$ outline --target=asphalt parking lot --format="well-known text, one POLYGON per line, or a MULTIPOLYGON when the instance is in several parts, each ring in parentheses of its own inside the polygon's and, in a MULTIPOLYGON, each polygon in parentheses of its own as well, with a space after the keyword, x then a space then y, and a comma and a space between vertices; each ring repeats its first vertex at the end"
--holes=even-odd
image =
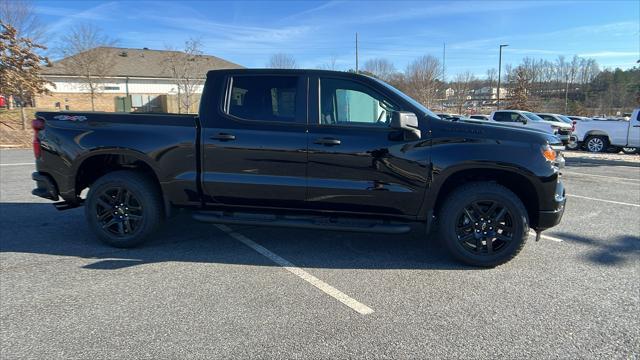
POLYGON ((1 359, 52 358, 344 358, 637 358, 640 354, 640 162, 634 161, 607 161, 573 155, 566 161, 565 182, 570 196, 562 224, 548 231, 538 244, 532 237, 521 254, 512 261, 495 269, 484 270, 459 265, 437 246, 423 239, 417 230, 411 237, 253 227, 223 228, 194 222, 186 215, 175 216, 155 239, 141 248, 120 251, 101 244, 88 232, 81 209, 58 212, 48 201, 31 196, 32 154, 27 150, 1 150, 0 157, 0 355, 1 359))

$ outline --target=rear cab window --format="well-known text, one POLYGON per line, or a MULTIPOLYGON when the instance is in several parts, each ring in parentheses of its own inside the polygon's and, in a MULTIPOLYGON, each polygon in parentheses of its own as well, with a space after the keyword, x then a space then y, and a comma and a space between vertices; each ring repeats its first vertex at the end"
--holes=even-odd
POLYGON ((301 76, 296 76, 260 75, 235 75, 230 77, 225 113, 237 119, 251 121, 293 123, 306 123, 306 118, 302 116, 305 98, 305 92, 300 90, 301 86, 301 76))

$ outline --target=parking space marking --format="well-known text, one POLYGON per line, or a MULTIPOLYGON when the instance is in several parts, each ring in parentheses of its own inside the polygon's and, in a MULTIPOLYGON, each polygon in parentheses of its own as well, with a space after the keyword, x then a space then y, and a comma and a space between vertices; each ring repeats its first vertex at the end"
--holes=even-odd
POLYGON ((367 306, 350 297, 339 290, 312 275, 285 259, 274 253, 245 236, 234 231, 226 225, 214 225, 218 228, 230 236, 246 245, 269 259, 300 278, 359 313, 363 315, 371 314, 375 311, 367 306))
POLYGON ((0 166, 20 166, 35 165, 35 163, 8 163, 4 164, 0 164, 0 166))
MULTIPOLYGON (((562 242, 565 241, 559 238, 554 237, 546 235, 541 235, 541 238, 544 239, 553 241, 558 242, 562 242)), ((536 233, 532 230, 530 230, 529 235, 535 237, 536 235, 536 233)))
POLYGON ((640 179, 627 178, 601 175, 593 174, 589 174, 578 172, 566 171, 562 171, 562 174, 577 175, 589 176, 596 177, 606 178, 620 180, 632 181, 636 182, 640 182, 640 179))
POLYGON ((582 196, 572 194, 568 194, 567 196, 591 200, 604 202, 622 205, 637 207, 640 207, 640 204, 635 204, 623 202, 608 200, 582 196))

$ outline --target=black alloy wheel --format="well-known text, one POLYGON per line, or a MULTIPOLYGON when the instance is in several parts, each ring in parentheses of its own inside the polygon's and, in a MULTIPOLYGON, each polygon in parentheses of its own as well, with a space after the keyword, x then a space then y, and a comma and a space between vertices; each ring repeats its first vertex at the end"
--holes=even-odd
POLYGON ((488 181, 469 183, 461 186, 450 193, 437 215, 439 232, 439 238, 447 248, 454 258, 469 265, 485 267, 493 267, 506 263, 517 255, 523 248, 528 237, 529 227, 529 220, 528 213, 521 199, 509 189, 497 183, 488 181))
POLYGON ((85 215, 88 221, 90 228, 100 240, 112 246, 123 248, 133 247, 143 242, 158 228, 164 218, 164 210, 162 198, 158 184, 147 174, 141 172, 125 170, 119 170, 104 175, 90 185, 88 194, 85 203, 85 215))
POLYGON ((464 249, 474 254, 481 255, 491 255, 503 251, 507 246, 509 242, 513 241, 513 223, 512 216, 507 207, 497 201, 491 200, 471 201, 458 215, 456 223, 456 234, 460 243, 464 249))
POLYGON ((96 216, 103 229, 118 237, 123 237, 133 235, 141 229, 141 224, 143 220, 143 209, 141 203, 132 192, 125 188, 120 186, 105 188, 98 196, 97 203, 95 208, 96 216))

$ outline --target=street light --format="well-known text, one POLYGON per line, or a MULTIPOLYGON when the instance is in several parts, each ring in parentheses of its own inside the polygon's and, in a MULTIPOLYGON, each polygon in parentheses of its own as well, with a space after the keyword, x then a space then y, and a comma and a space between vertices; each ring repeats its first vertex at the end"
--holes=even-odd
POLYGON ((500 45, 499 46, 499 66, 498 73, 497 92, 497 110, 501 109, 500 108, 500 94, 501 74, 501 66, 502 52, 502 48, 508 46, 508 44, 502 44, 500 45))

